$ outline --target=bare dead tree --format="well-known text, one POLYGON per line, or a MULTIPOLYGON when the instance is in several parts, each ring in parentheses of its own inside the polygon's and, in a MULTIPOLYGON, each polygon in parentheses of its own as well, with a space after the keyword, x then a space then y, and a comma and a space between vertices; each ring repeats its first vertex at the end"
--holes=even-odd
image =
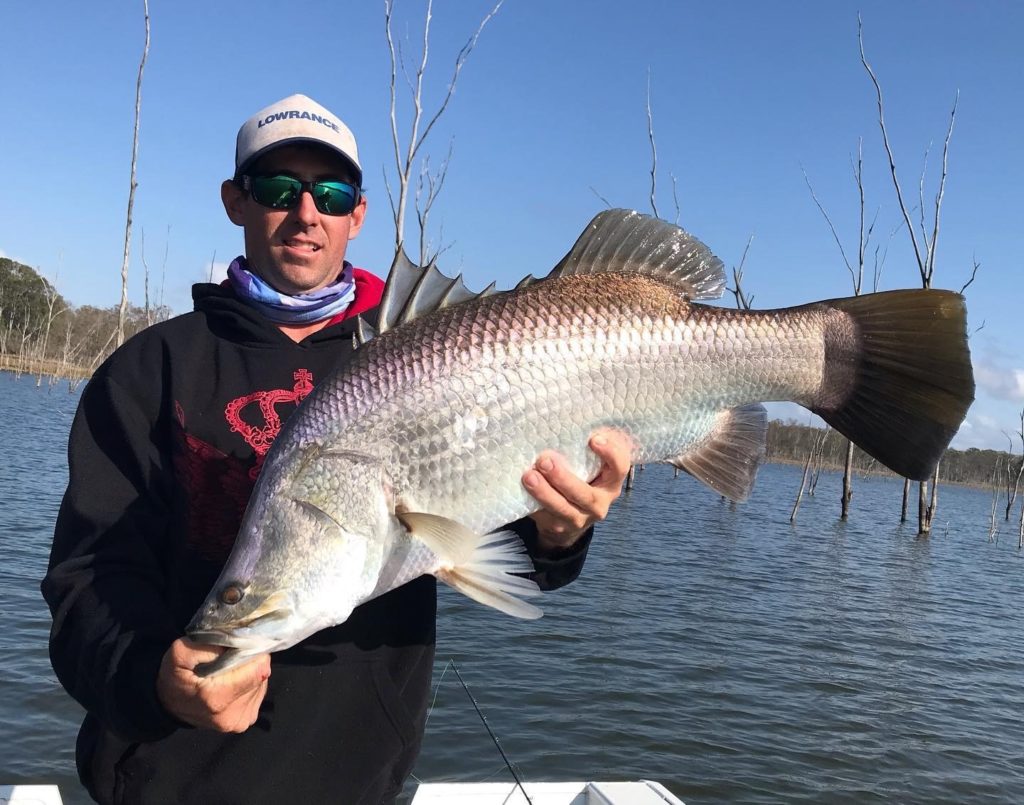
POLYGON ((678 226, 681 212, 678 196, 677 187, 677 178, 674 173, 669 173, 672 184, 672 191, 675 214, 673 223, 678 226))
POLYGON ((145 250, 144 227, 140 227, 140 254, 144 272, 144 310, 147 326, 152 325, 152 318, 149 295, 149 272, 148 265, 145 254, 145 250))
MULTIPOLYGON (((975 281, 978 270, 981 265, 975 256, 972 260, 972 271, 970 276, 967 281, 963 284, 959 290, 959 294, 963 295, 968 287, 975 281)), ((984 325, 983 323, 978 329, 980 330, 984 325)))
POLYGON ((46 307, 46 314, 41 341, 38 351, 38 357, 36 387, 41 386, 43 373, 47 365, 47 354, 51 329, 55 319, 67 310, 66 305, 55 311, 56 304, 61 295, 56 291, 55 283, 51 284, 40 276, 46 307))
POLYGON ((418 177, 415 198, 415 209, 417 218, 419 234, 419 265, 426 266, 436 259, 446 248, 442 246, 432 250, 428 234, 428 219, 430 210, 443 187, 452 155, 453 148, 450 142, 448 153, 437 172, 431 172, 429 164, 429 156, 424 157, 418 177))
MULTIPOLYGON (((858 40, 862 65, 868 74, 875 90, 879 122, 883 143, 889 162, 890 173, 900 209, 910 238, 921 279, 922 287, 930 289, 935 267, 936 249, 940 231, 941 211, 948 169, 948 156, 959 96, 959 91, 955 95, 943 147, 941 172, 938 189, 935 196, 933 220, 930 237, 923 219, 924 213, 924 172, 921 178, 919 194, 922 201, 922 216, 921 231, 923 244, 919 244, 897 173, 895 159, 888 135, 881 86, 865 54, 862 21, 858 13, 858 40)), ((922 481, 919 485, 918 510, 918 535, 924 536, 929 534, 937 503, 937 495, 934 488, 938 481, 938 467, 931 480, 933 489, 930 502, 928 496, 928 481, 922 481)), ((904 500, 904 509, 901 522, 906 519, 906 500, 904 500)), ((910 485, 905 484, 905 497, 910 485)))
MULTIPOLYGON (((504 0, 499 0, 480 23, 475 32, 457 54, 452 75, 445 96, 432 115, 426 116, 423 107, 423 90, 428 61, 430 29, 432 18, 432 0, 428 0, 424 21, 421 58, 413 77, 406 76, 410 91, 413 110, 407 138, 404 144, 399 132, 398 119, 397 74, 400 57, 392 32, 393 0, 385 0, 385 32, 389 50, 391 67, 390 90, 390 116, 395 165, 398 180, 397 199, 385 174, 385 185, 395 224, 395 244, 396 254, 401 251, 404 241, 406 211, 410 187, 410 178, 418 155, 432 129, 448 107, 462 69, 475 46, 484 28, 500 9, 504 0)), ((433 203, 433 198, 425 207, 422 219, 425 220, 433 203)))
POLYGON ((128 309, 128 276, 134 195, 137 187, 136 174, 141 103, 141 90, 144 69, 150 46, 150 19, 147 0, 143 0, 145 24, 145 43, 142 57, 139 66, 136 89, 132 153, 130 179, 130 188, 127 209, 124 248, 121 275, 122 286, 117 329, 116 330, 116 346, 120 346, 125 341, 125 326, 128 309))
POLYGON ((589 188, 594 194, 597 198, 603 202, 607 208, 611 209, 613 205, 609 202, 607 198, 600 194, 598 190, 591 185, 589 188))
POLYGON ((166 270, 167 261, 169 252, 169 241, 171 229, 171 225, 168 223, 165 240, 165 249, 161 269, 161 273, 160 284, 157 303, 158 307, 163 308, 166 270))
POLYGON ((657 152, 654 134, 652 110, 651 105, 650 82, 650 68, 648 68, 647 79, 646 110, 647 114, 648 134, 651 151, 651 166, 650 175, 651 179, 650 198, 650 203, 653 215, 657 218, 660 217, 658 213, 656 201, 657 152))
POLYGON ((747 257, 754 235, 751 234, 744 248, 739 265, 732 268, 733 282, 733 287, 727 289, 733 294, 735 303, 738 309, 749 310, 752 305, 754 297, 746 294, 742 288, 742 284, 745 261, 747 257))
POLYGON ((824 464, 824 458, 825 446, 828 442, 828 438, 832 432, 831 428, 825 427, 824 433, 821 437, 821 442, 815 456, 812 466, 812 470, 808 487, 808 492, 809 496, 813 497, 817 487, 824 464))
MULTIPOLYGON (((835 225, 827 211, 818 198, 806 171, 802 169, 805 180, 813 201, 825 220, 829 228, 850 276, 854 295, 858 296, 862 293, 867 250, 878 216, 877 210, 871 224, 866 223, 866 208, 863 175, 863 139, 859 137, 856 162, 852 166, 859 199, 859 222, 857 260, 856 267, 852 264, 835 225)), ((853 465, 854 446, 852 440, 846 439, 846 445, 841 503, 841 520, 848 520, 852 491, 853 465)), ((875 257, 874 288, 876 292, 880 275, 878 252, 876 248, 875 257)))
POLYGON ((808 484, 808 480, 811 466, 816 454, 820 452, 824 444, 828 431, 823 429, 815 440, 806 459, 800 485, 790 518, 790 523, 795 522, 805 489, 808 484))
POLYGON ((997 512, 999 504, 999 477, 1002 472, 1002 458, 998 456, 993 465, 992 474, 990 484, 992 493, 990 511, 990 520, 988 538, 989 543, 995 541, 999 528, 999 524, 997 518, 997 512))
POLYGON ((1011 438, 1007 437, 1010 442, 1009 452, 1010 456, 1007 461, 1006 472, 1007 476, 1006 493, 1007 500, 1005 510, 1005 520, 1009 522, 1013 505, 1017 496, 1022 476, 1024 472, 1024 409, 1022 409, 1020 417, 1021 426, 1018 432, 1022 445, 1022 457, 1015 473, 1013 472, 1012 465, 1013 444, 1011 438))
POLYGON ((1019 525, 1019 529, 1018 550, 1024 548, 1024 505, 1022 505, 1021 509, 1019 525))

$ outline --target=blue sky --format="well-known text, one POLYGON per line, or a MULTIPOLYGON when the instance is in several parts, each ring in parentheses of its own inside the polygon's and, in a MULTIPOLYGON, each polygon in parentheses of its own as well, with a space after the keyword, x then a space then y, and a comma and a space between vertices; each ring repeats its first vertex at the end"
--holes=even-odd
MULTIPOLYGON (((959 90, 934 285, 960 289, 977 258, 982 268, 967 293, 979 397, 954 445, 1005 448, 1024 404, 1024 359, 1017 321, 1024 312, 1024 201, 1024 80, 1024 6, 1007 2, 552 2, 508 0, 485 30, 460 79, 452 104, 428 143, 435 164, 454 145, 445 187, 432 215, 432 240, 446 247, 440 267, 464 272, 471 287, 511 284, 527 273, 544 274, 604 203, 650 211, 650 158, 646 113, 648 71, 658 157, 659 213, 675 218, 670 175, 676 176, 681 225, 700 237, 731 267, 753 235, 744 282, 757 307, 785 306, 851 293, 851 282, 835 243, 804 182, 805 169, 849 251, 856 252, 858 201, 850 162, 863 136, 867 210, 878 218, 873 246, 888 247, 880 288, 909 287, 921 283, 905 230, 889 235, 901 221, 880 139, 873 89, 858 59, 857 11, 863 16, 866 50, 885 91, 889 131, 905 193, 914 205, 928 147, 925 202, 931 208, 952 101, 959 90)), ((190 309, 190 286, 241 251, 241 237, 219 205, 219 183, 231 173, 235 132, 244 119, 280 97, 302 91, 338 113, 357 133, 371 208, 367 225, 349 250, 354 263, 386 273, 394 234, 382 173, 392 165, 388 109, 389 68, 381 2, 206 2, 151 0, 152 42, 144 79, 130 287, 133 302, 142 303, 141 235, 154 286, 166 259, 163 300, 179 313, 190 309)), ((136 74, 143 41, 142 1, 95 4, 39 1, 2 7, 5 70, 0 78, 0 141, 5 187, 0 196, 0 253, 38 268, 72 303, 108 306, 118 301, 136 74)), ((447 86, 455 54, 493 4, 476 0, 436 0, 426 100, 431 109, 447 86)), ((423 3, 397 0, 396 32, 412 58, 420 44, 423 3)))

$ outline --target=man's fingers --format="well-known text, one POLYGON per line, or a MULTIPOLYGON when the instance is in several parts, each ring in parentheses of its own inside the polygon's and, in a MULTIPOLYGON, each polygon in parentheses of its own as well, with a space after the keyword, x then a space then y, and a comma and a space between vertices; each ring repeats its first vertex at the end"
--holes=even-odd
POLYGON ((171 645, 172 657, 175 666, 191 672, 197 665, 212 661, 225 651, 225 647, 197 643, 185 638, 180 638, 171 645))
POLYGON ((219 701, 232 702, 258 689, 270 677, 270 664, 269 655, 264 654, 255 656, 241 665, 210 677, 202 678, 200 686, 207 689, 211 695, 219 701))
POLYGON ((548 513, 570 520, 580 526, 595 506, 597 497, 597 490, 585 481, 576 476, 567 465, 564 458, 555 453, 542 453, 535 464, 535 469, 529 472, 540 478, 532 483, 527 479, 527 489, 548 513))
POLYGON ((560 473, 548 466, 547 473, 538 468, 543 464, 543 458, 537 462, 536 469, 531 469, 524 474, 523 481, 528 491, 540 505, 542 512, 560 519, 571 520, 586 517, 561 487, 556 487, 557 481, 553 482, 553 475, 556 479, 560 473))
POLYGON ((605 429, 595 433, 590 440, 589 445, 591 449, 602 461, 602 469, 593 483, 617 494, 620 490, 621 485, 627 475, 632 462, 633 444, 631 438, 621 431, 605 429))

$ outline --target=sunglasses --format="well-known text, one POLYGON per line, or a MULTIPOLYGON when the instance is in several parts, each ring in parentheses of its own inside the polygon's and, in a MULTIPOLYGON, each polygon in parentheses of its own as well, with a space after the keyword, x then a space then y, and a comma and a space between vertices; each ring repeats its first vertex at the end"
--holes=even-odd
POLYGON ((304 181, 284 175, 272 176, 241 176, 242 188, 250 193, 252 198, 260 205, 277 210, 291 210, 298 206, 303 192, 308 191, 312 196, 316 209, 323 214, 335 216, 348 215, 353 211, 360 199, 360 189, 353 185, 342 181, 304 181))

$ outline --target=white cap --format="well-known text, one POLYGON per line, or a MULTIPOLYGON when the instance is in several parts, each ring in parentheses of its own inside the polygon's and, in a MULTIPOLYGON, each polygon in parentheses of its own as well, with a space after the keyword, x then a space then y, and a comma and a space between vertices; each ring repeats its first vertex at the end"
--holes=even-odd
POLYGON ((235 176, 240 176, 261 156, 274 148, 287 144, 301 142, 321 144, 335 151, 352 163, 358 174, 356 181, 361 184, 362 175, 355 138, 349 128, 329 110, 302 94, 295 94, 268 106, 246 121, 239 130, 236 141, 235 176))

